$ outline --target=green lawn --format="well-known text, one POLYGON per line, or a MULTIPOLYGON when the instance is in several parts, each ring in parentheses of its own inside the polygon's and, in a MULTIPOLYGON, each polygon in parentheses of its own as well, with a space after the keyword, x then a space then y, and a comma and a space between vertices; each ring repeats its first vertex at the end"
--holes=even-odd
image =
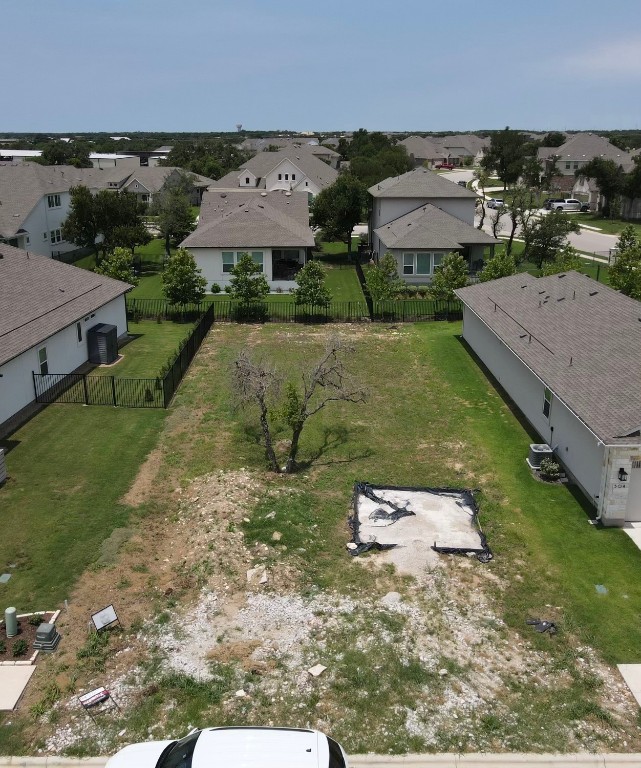
POLYGON ((138 323, 129 322, 128 333, 136 338, 120 349, 123 360, 112 366, 97 367, 92 371, 92 375, 103 375, 136 378, 151 378, 156 376, 161 367, 171 356, 175 355, 178 349, 179 342, 189 334, 193 328, 193 323, 181 323, 168 320, 164 320, 160 323, 150 320, 144 320, 138 323))
POLYGON ((581 224, 597 228, 606 234, 619 235, 626 226, 631 225, 634 229, 638 237, 641 238, 641 223, 630 222, 619 219, 612 219, 604 218, 597 214, 591 213, 584 213, 582 214, 566 214, 571 218, 575 219, 581 224))
POLYGON ((129 409, 97 406, 51 405, 0 445, 8 449, 7 460, 8 480, 2 491, 2 535, 0 539, 0 571, 12 573, 11 581, 0 586, 0 598, 5 606, 16 606, 19 612, 59 608, 64 599, 69 597, 76 581, 87 567, 101 557, 103 543, 115 529, 128 527, 132 510, 118 501, 131 484, 144 457, 154 446, 166 414, 162 409, 129 409))

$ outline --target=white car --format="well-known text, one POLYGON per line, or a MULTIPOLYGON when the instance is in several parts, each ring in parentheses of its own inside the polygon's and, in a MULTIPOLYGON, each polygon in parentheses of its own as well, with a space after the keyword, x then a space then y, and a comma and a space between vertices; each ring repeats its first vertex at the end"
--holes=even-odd
POLYGON ((105 768, 210 768, 215 765, 224 768, 347 768, 347 757, 340 744, 319 731, 289 728, 245 727, 222 727, 197 730, 178 740, 154 741, 138 743, 125 747, 108 760, 105 768))
POLYGON ((490 198, 486 203, 487 207, 492 209, 504 207, 505 204, 503 199, 494 198, 490 198))

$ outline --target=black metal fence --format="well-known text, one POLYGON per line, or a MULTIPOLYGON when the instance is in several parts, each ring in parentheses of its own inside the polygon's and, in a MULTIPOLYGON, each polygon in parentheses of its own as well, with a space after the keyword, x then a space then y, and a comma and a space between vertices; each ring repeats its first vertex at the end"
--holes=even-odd
POLYGON ((462 306, 459 300, 450 301, 423 299, 411 299, 400 301, 372 301, 372 320, 387 322, 407 322, 444 320, 458 320, 462 318, 462 306))
POLYGON ((213 307, 209 306, 201 316, 193 331, 182 344, 179 352, 165 373, 154 378, 134 378, 106 375, 96 375, 76 373, 58 374, 41 374, 33 373, 35 400, 39 403, 76 403, 90 405, 106 405, 135 408, 164 408, 168 407, 193 358, 214 321, 213 307))

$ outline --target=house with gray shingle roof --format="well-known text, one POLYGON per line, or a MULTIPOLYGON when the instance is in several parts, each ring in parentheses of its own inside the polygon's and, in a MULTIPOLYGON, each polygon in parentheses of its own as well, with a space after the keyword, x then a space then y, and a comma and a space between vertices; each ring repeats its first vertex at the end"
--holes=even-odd
POLYGON ((260 152, 249 160, 237 171, 230 172, 210 186, 221 189, 262 189, 267 191, 282 190, 307 193, 308 197, 313 197, 336 180, 338 172, 327 163, 315 156, 314 152, 304 146, 280 150, 276 152, 260 152))
POLYGON ((556 159, 556 174, 563 176, 572 176, 586 164, 596 157, 612 160, 623 167, 624 171, 629 171, 633 166, 632 156, 627 152, 618 148, 605 138, 591 133, 578 133, 568 138, 566 142, 558 147, 540 147, 537 151, 537 157, 544 165, 547 173, 556 159))
POLYGON ((0 428, 35 399, 33 373, 70 373, 88 360, 87 331, 94 326, 104 323, 116 325, 118 336, 126 335, 127 327, 124 295, 132 287, 128 284, 33 253, 0 243, 0 428))
MULTIPOLYGON (((455 292, 463 303, 463 337, 554 454, 571 478, 597 509, 603 524, 620 526, 627 522, 641 521, 641 303, 574 271, 537 279, 527 273, 462 288, 455 292)), ((523 458, 527 456, 527 445, 524 439, 523 458)))
POLYGON ((443 256, 450 252, 461 253, 467 261, 472 272, 480 269, 487 251, 490 256, 499 241, 474 228, 474 213, 477 196, 475 192, 460 186, 444 177, 425 168, 417 168, 402 175, 386 179, 368 189, 372 197, 369 228, 373 257, 378 260, 388 251, 396 258, 398 274, 409 283, 425 283, 431 281, 436 267, 441 263, 443 256))
POLYGON ((232 269, 242 254, 247 253, 260 265, 272 290, 287 290, 295 285, 295 275, 305 263, 315 243, 309 224, 309 212, 307 196, 283 190, 231 189, 210 189, 203 198, 198 226, 180 245, 192 253, 210 289, 214 282, 223 288, 230 283, 232 269))

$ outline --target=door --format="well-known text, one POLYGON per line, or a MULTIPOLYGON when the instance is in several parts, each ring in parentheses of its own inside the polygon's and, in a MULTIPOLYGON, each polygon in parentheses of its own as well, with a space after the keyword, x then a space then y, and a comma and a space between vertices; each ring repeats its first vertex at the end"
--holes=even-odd
POLYGON ((641 522, 641 460, 637 459, 632 462, 630 477, 626 510, 626 522, 641 522))

